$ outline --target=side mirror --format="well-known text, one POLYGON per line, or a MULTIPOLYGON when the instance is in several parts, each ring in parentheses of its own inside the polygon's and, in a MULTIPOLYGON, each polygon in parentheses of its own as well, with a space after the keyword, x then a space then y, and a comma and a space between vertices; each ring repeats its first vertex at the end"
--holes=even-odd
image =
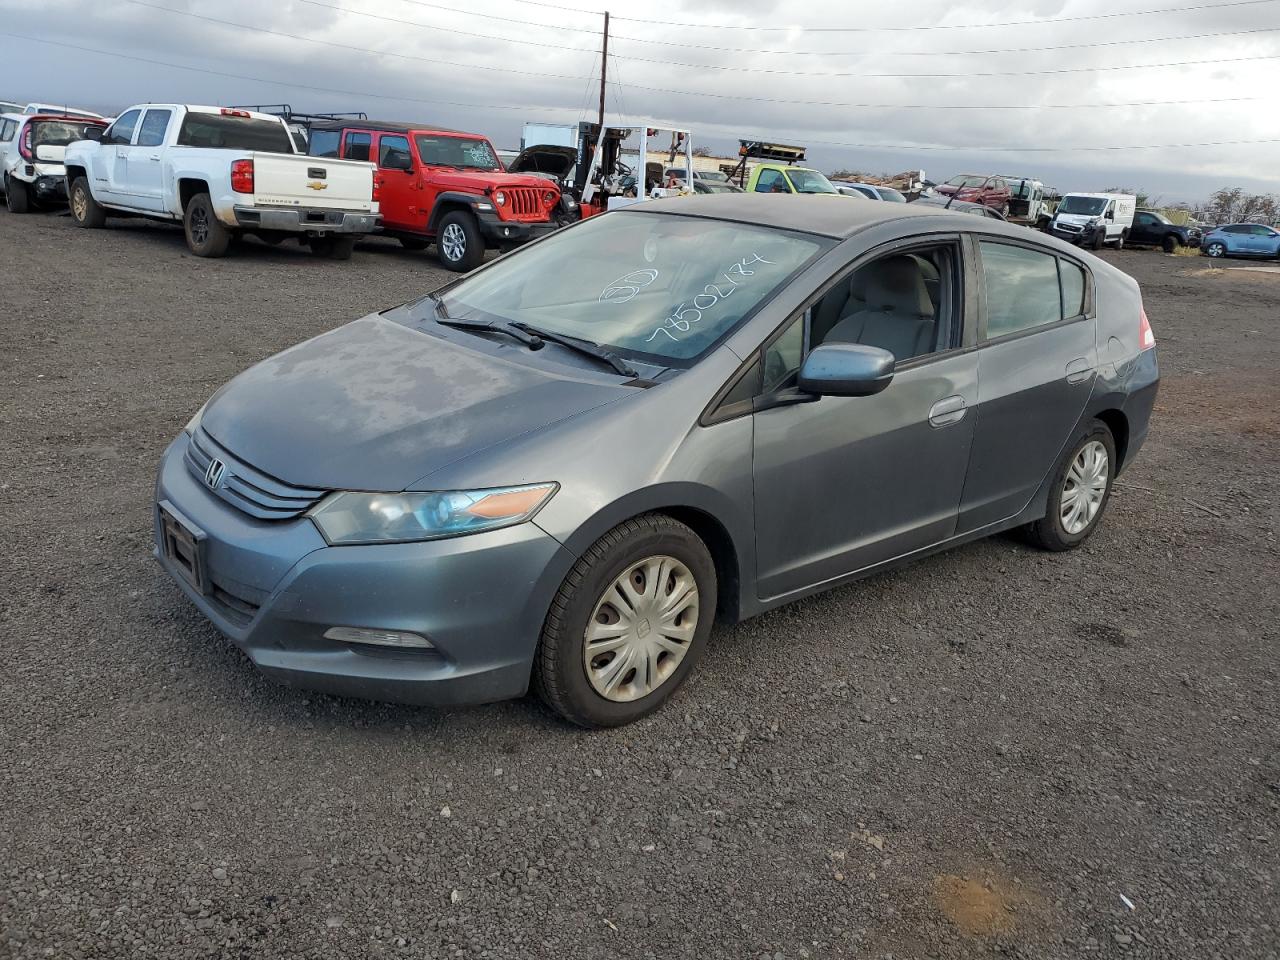
POLYGON ((104 128, 94 125, 86 126, 84 133, 84 139, 99 142, 103 140, 104 128))
POLYGON ((404 172, 412 172, 413 168, 412 157, 406 154, 400 153, 389 153, 386 157, 383 165, 385 169, 389 169, 404 172))
POLYGON ((896 362, 893 354, 881 348, 858 344, 832 343, 818 346, 808 354, 799 372, 797 385, 801 391, 822 396, 869 396, 880 392, 886 388, 893 378, 896 362))
POLYGON ((35 157, 38 162, 62 163, 65 158, 65 146, 46 144, 36 146, 35 153, 35 157))
POLYGON ((1104 218, 1108 220, 1114 220, 1114 211, 1109 210, 1105 213, 1104 218))

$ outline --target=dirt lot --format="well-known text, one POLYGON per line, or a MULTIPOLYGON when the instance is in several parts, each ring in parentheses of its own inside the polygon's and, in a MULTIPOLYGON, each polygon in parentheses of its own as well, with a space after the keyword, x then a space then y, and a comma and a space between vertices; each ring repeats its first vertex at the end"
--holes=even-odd
POLYGON ((1151 440, 1118 489, 1104 528, 1083 552, 1051 557, 998 537, 717 632, 701 668, 666 710, 632 728, 592 735, 565 727, 531 700, 445 714, 332 699, 273 686, 203 620, 150 559, 151 476, 162 448, 215 387, 256 359, 364 313, 418 295, 443 279, 430 260, 378 241, 339 264, 249 242, 225 262, 191 258, 175 229, 129 224, 102 234, 75 230, 64 217, 0 215, 5 310, 0 325, 0 643, 0 957, 764 957, 1275 958, 1280 940, 1280 549, 1275 538, 1280 511, 1280 275, 1206 270, 1206 262, 1141 251, 1106 255, 1142 281, 1166 376, 1151 440))

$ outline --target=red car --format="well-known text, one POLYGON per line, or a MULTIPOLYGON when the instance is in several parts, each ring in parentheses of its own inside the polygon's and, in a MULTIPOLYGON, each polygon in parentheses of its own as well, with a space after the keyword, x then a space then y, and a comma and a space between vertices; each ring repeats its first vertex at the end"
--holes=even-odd
POLYGON ((379 202, 384 234, 397 237, 407 249, 421 250, 434 241, 441 264, 462 273, 479 265, 487 248, 507 248, 556 229, 562 197, 556 182, 537 176, 506 173, 491 142, 484 136, 424 125, 374 121, 359 119, 311 124, 307 151, 311 156, 371 161, 376 163, 375 196, 379 202))
POLYGON ((959 175, 938 186, 935 191, 944 196, 955 196, 957 200, 980 204, 999 211, 1004 216, 1008 215, 1011 190, 1007 181, 1003 177, 976 175, 959 175))

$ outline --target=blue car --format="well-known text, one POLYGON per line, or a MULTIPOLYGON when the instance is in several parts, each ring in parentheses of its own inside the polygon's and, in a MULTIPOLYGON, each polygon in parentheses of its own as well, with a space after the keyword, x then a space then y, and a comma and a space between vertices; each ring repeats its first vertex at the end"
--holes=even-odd
POLYGON ((1280 258, 1280 231, 1263 224, 1241 223, 1218 227, 1203 236, 1200 249, 1209 257, 1220 258, 1227 256, 1280 258))

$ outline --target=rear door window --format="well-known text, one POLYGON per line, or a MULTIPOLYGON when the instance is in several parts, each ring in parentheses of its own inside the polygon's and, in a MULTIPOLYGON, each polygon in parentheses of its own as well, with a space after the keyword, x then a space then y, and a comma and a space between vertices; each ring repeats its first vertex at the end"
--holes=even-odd
POLYGON ((1062 321, 1062 308, 1057 261, 1054 255, 1010 244, 982 241, 980 247, 986 295, 986 337, 989 341, 1062 321))
POLYGON ((148 109, 143 119, 136 144, 142 146, 157 146, 162 144, 173 112, 166 109, 148 109))
POLYGON ((363 132, 349 131, 346 135, 343 156, 349 160, 366 161, 370 160, 371 140, 371 134, 363 132))
POLYGON ((16 129, 16 122, 12 120, 5 120, 0 127, 0 142, 7 142, 12 140, 16 129))

